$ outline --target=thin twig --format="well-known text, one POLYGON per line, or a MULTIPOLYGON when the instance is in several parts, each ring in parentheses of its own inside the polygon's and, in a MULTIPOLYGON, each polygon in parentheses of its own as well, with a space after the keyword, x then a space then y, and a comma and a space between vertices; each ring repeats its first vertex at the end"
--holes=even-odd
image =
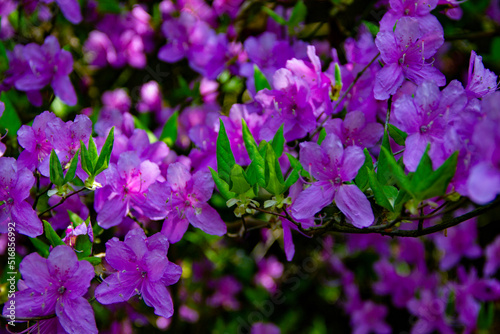
POLYGON ((62 198, 60 202, 50 207, 37 215, 40 217, 44 215, 46 213, 59 206, 65 202, 68 198, 81 192, 85 190, 87 189, 84 187, 62 198))

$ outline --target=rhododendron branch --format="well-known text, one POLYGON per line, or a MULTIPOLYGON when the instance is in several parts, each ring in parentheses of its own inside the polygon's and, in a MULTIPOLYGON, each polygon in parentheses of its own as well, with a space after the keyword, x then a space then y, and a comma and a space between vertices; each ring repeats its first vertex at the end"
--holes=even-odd
POLYGON ((54 205, 48 208, 42 212, 38 214, 38 217, 40 217, 44 215, 46 213, 59 206, 65 202, 68 198, 81 192, 87 189, 84 187, 80 189, 69 194, 61 199, 61 201, 54 205))

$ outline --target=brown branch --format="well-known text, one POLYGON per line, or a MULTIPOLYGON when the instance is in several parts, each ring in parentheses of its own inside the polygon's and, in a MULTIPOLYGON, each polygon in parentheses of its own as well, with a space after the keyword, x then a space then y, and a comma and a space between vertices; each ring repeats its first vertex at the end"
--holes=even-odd
POLYGON ((40 217, 44 215, 46 213, 59 206, 65 202, 68 198, 81 192, 87 189, 84 187, 80 189, 71 193, 68 195, 62 198, 60 202, 50 207, 37 215, 40 217))

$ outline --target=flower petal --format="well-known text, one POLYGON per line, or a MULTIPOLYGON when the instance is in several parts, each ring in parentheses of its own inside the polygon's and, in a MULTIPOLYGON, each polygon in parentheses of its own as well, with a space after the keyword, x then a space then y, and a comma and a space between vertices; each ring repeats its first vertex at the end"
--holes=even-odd
POLYGON ((374 223, 374 215, 370 203, 366 197, 356 185, 349 185, 345 184, 340 186, 335 196, 335 202, 338 207, 346 216, 350 220, 354 226, 361 228, 369 226, 374 223))
POLYGON ((335 193, 335 189, 329 181, 321 181, 312 184, 310 187, 301 192, 292 205, 292 214, 294 218, 301 219, 305 219, 313 217, 318 212, 327 205, 331 204, 335 193))
POLYGON ((174 311, 173 306, 172 300, 170 294, 165 286, 160 282, 150 282, 149 280, 145 280, 142 285, 141 293, 144 301, 148 306, 154 307, 155 311, 153 312, 157 315, 167 318, 171 317, 174 311))
POLYGON ((117 272, 107 277, 95 290, 95 296, 98 301, 103 304, 109 304, 128 301, 133 296, 137 294, 136 289, 139 289, 143 279, 140 272, 134 269, 133 271, 117 272))
POLYGON ((199 228, 208 234, 221 236, 225 234, 227 230, 226 224, 222 220, 218 212, 207 203, 197 203, 194 208, 188 208, 186 211, 186 215, 188 220, 194 227, 199 228))
POLYGON ((56 313, 60 323, 65 330, 70 334, 75 334, 86 333, 90 334, 95 333, 99 333, 96 326, 94 313, 92 308, 88 301, 82 297, 71 299, 64 298, 60 299, 56 306, 56 313))

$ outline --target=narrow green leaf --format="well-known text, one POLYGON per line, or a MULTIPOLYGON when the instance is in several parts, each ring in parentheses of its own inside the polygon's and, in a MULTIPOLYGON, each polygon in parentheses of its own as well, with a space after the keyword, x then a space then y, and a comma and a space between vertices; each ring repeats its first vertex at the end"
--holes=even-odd
POLYGON ((69 210, 67 210, 70 220, 73 224, 75 227, 80 225, 84 223, 85 221, 77 214, 69 210))
POLYGON ((367 168, 367 173, 369 181, 370 187, 372 189, 375 199, 376 203, 383 207, 392 212, 394 211, 394 208, 387 198, 382 185, 381 185, 376 177, 375 172, 372 170, 367 168))
POLYGON ((403 146, 405 145, 405 141, 408 135, 407 134, 407 133, 399 129, 393 125, 392 124, 388 124, 388 128, 389 134, 397 144, 403 146))
POLYGON ((248 167, 246 172, 248 181, 252 186, 256 184, 262 187, 265 187, 265 163, 263 158, 259 154, 251 163, 248 167))
POLYGON ((364 151, 365 159, 364 163, 357 173, 355 180, 355 182, 359 189, 364 192, 368 187, 369 185, 368 174, 368 170, 372 170, 372 172, 374 168, 373 165, 373 161, 371 156, 367 149, 365 147, 364 151))
POLYGON ((93 176, 93 169, 89 153, 84 143, 80 140, 80 145, 81 152, 80 150, 82 168, 89 176, 93 176))
POLYGON ((50 250, 50 246, 46 244, 42 241, 36 238, 29 238, 31 242, 35 248, 38 254, 39 254, 43 257, 46 258, 49 256, 50 250))
POLYGON ((311 178, 309 172, 304 169, 299 160, 290 154, 288 153, 284 153, 286 154, 293 169, 300 173, 303 177, 311 178))
POLYGON ((5 109, 1 118, 0 119, 0 129, 7 129, 9 137, 17 138, 17 132, 21 126, 22 123, 9 97, 10 94, 6 92, 1 92, 0 99, 5 104, 5 109))
POLYGON ((165 124, 162 130, 162 132, 159 139, 160 140, 166 143, 169 147, 173 147, 177 139, 178 133, 178 115, 179 115, 178 111, 175 111, 170 117, 165 124))
POLYGON ((227 200, 231 199, 237 196, 237 194, 229 190, 229 184, 220 178, 218 173, 216 171, 209 167, 212 177, 221 195, 227 200))
POLYGON ((100 0, 96 3, 98 4, 97 8, 100 13, 111 13, 118 14, 121 12, 121 8, 118 0, 100 0))
POLYGON ((112 127, 109 132, 101 151, 95 167, 95 175, 97 175, 109 167, 110 158, 112 151, 114 143, 114 127, 112 127))
POLYGON ((50 179, 53 184, 57 186, 61 186, 65 183, 64 181, 64 177, 63 170, 61 164, 61 163, 54 149, 53 149, 50 155, 49 165, 50 171, 50 179))
POLYGON ((231 182, 231 187, 230 191, 238 194, 242 194, 248 191, 251 187, 246 178, 245 172, 242 167, 237 164, 236 164, 232 167, 230 176, 231 182))
POLYGON ((325 129, 323 128, 322 128, 319 133, 318 139, 317 141, 318 145, 322 145, 321 144, 326 137, 327 134, 325 129))
MULTIPOLYGON (((391 184, 393 182, 392 177, 393 176, 389 167, 387 159, 384 155, 380 153, 378 158, 377 165, 377 177, 379 182, 383 185, 391 184)), ((393 157, 393 154, 391 149, 388 135, 385 130, 382 142, 381 147, 385 148, 389 155, 393 157)))
POLYGON ((74 179, 77 167, 78 161, 79 151, 77 151, 73 157, 70 162, 70 165, 64 177, 64 184, 65 184, 72 181, 74 179))
POLYGON ((292 11, 292 13, 287 23, 288 27, 296 27, 297 25, 305 20, 307 13, 307 8, 303 1, 299 0, 295 5, 292 11))
POLYGON ((235 165, 235 159, 233 154, 231 150, 230 144, 222 119, 220 119, 220 127, 216 145, 217 168, 220 178, 229 184, 230 182, 230 175, 232 167, 235 165))
POLYGON ((286 180, 285 183, 286 188, 288 188, 297 182, 299 178, 299 174, 297 170, 295 169, 294 168, 286 180))
POLYGON ((263 89, 267 89, 271 90, 271 87, 266 77, 265 76, 255 64, 254 67, 254 80, 256 92, 257 92, 263 89))
POLYGON ((276 13, 271 9, 269 7, 263 6, 262 9, 268 15, 279 24, 282 25, 287 25, 287 21, 282 17, 276 13))
POLYGON ((276 168, 277 164, 279 169, 279 165, 277 160, 276 155, 272 147, 268 143, 266 151, 266 185, 265 189, 272 194, 277 195, 281 194, 285 189, 284 185, 283 176, 280 174, 281 178, 279 178, 278 173, 282 174, 281 173, 281 170, 276 168))
MULTIPOLYGON (((408 177, 405 173, 403 169, 396 161, 394 157, 390 151, 386 149, 383 145, 381 148, 379 162, 381 158, 386 163, 387 173, 391 173, 395 178, 400 187, 404 189, 414 197, 414 192, 411 185, 410 181, 408 177)), ((380 178, 377 178, 382 185, 386 185, 384 183, 380 182, 380 178)))
POLYGON ((53 247, 55 247, 59 245, 65 245, 65 244, 61 239, 60 237, 55 231, 49 222, 43 220, 45 235, 53 247))
POLYGON ((92 170, 95 171, 95 167, 97 163, 98 157, 98 155, 97 148, 93 139, 93 137, 91 137, 89 138, 89 142, 88 151, 90 160, 92 164, 92 170))
POLYGON ((277 158, 281 157, 284 150, 285 140, 283 132, 283 129, 284 125, 282 124, 276 133, 271 143, 272 147, 274 150, 276 154, 277 158))
POLYGON ((477 320, 477 326, 479 330, 485 331, 489 330, 492 325, 493 325, 494 319, 495 308, 494 303, 490 302, 485 302, 487 303, 482 302, 481 305, 477 320))
POLYGON ((242 135, 246 149, 248 153, 251 160, 253 161, 257 155, 260 155, 259 152, 257 145, 253 136, 248 128, 248 127, 244 119, 242 119, 242 135))

